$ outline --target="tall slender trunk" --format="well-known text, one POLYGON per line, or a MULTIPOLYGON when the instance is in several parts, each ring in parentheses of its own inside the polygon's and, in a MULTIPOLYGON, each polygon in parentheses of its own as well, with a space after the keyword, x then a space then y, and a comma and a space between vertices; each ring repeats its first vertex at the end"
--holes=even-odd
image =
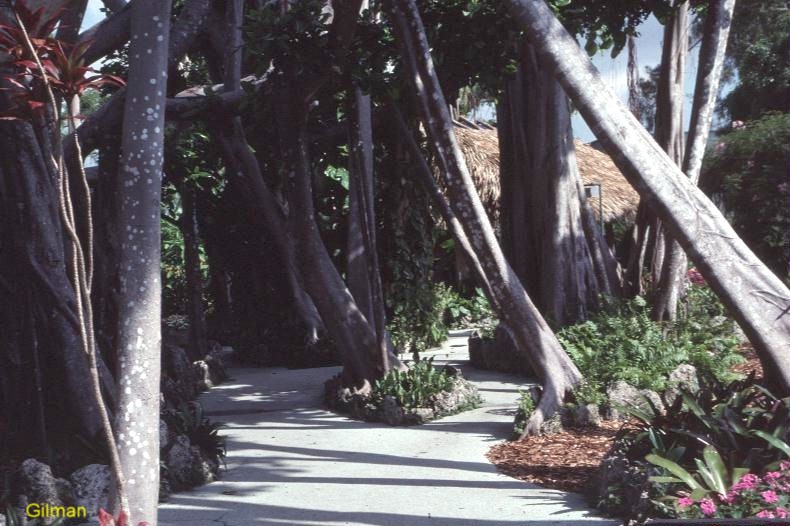
MULTIPOLYGON (((676 1, 669 20, 665 27, 661 67, 657 87, 655 136, 658 143, 678 166, 682 168, 685 145, 683 116, 685 67, 688 47, 688 2, 676 1)), ((651 262, 651 273, 653 289, 653 318, 659 321, 674 319, 676 312, 682 277, 677 275, 677 268, 670 273, 670 248, 674 242, 666 232, 662 222, 653 214, 652 222, 655 238, 651 262)))
POLYGON ((189 326, 189 355, 194 360, 202 360, 208 352, 203 297, 203 280, 200 266, 199 235, 196 212, 195 199, 195 189, 190 183, 185 181, 180 184, 179 192, 181 196, 182 212, 180 227, 184 241, 184 263, 187 285, 187 295, 189 326))
POLYGON ((475 188, 454 134, 452 121, 435 70, 421 18, 413 0, 391 0, 388 5, 396 33, 397 44, 416 93, 421 117, 429 137, 452 206, 475 250, 491 286, 500 319, 513 330, 519 350, 539 376, 543 386, 542 396, 525 429, 525 434, 537 433, 544 420, 558 409, 564 397, 581 379, 581 374, 564 351, 524 289, 518 277, 505 259, 475 188))
POLYGON ((587 56, 542 0, 508 0, 508 6, 514 18, 522 26, 540 54, 553 65, 558 79, 591 128, 625 176, 661 219, 729 310, 754 345, 770 380, 780 393, 790 391, 790 362, 786 359, 787 343, 790 339, 790 290, 741 240, 718 209, 681 171, 605 84, 587 56))
POLYGON ((170 1, 136 0, 132 6, 131 37, 129 52, 129 75, 125 100, 121 149, 121 176, 124 182, 119 191, 122 240, 120 250, 120 321, 118 343, 120 393, 116 430, 129 503, 129 522, 133 525, 145 520, 150 526, 156 526, 159 485, 159 401, 161 340, 160 215, 163 151, 170 23, 170 1))
POLYGON ((416 172, 420 181, 429 193, 431 197, 433 205, 439 212, 446 224, 453 238, 460 248, 461 253, 469 267, 474 270, 475 276, 491 305, 495 305, 495 299, 484 270, 460 222, 447 199, 440 189, 435 179, 428 163, 423 155, 417 142, 408 127, 402 114, 395 104, 392 104, 392 113, 400 135, 403 139, 411 159, 416 165, 416 172))
POLYGON ((382 368, 385 372, 389 370, 388 345, 388 336, 385 327, 385 310, 377 250, 376 233, 374 179, 373 168, 373 145, 370 95, 364 95, 359 87, 353 87, 353 101, 350 105, 349 156, 349 192, 350 204, 348 236, 348 279, 349 288, 359 307, 375 331, 382 368))
MULTIPOLYGON (((696 82, 691 114, 691 119, 682 166, 684 171, 693 184, 697 185, 709 134, 722 71, 735 0, 713 0, 708 5, 699 55, 696 82)), ((658 319, 674 319, 687 265, 687 257, 678 243, 670 239, 668 243, 661 278, 654 303, 654 316, 658 319)))

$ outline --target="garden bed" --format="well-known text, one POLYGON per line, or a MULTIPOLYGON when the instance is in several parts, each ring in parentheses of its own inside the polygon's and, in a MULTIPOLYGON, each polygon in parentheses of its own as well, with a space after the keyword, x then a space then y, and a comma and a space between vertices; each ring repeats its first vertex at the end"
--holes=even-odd
POLYGON ((493 447, 486 456, 502 473, 515 478, 559 490, 581 493, 585 491, 586 484, 595 474, 601 461, 609 450, 617 433, 623 426, 622 422, 604 421, 600 426, 580 429, 567 429, 554 434, 531 436, 521 441, 506 442, 493 447))
POLYGON ((326 382, 326 402, 331 409, 359 420, 381 422, 394 426, 415 425, 478 407, 482 401, 476 386, 462 377, 460 369, 450 366, 435 369, 430 360, 420 360, 404 371, 393 370, 380 380, 369 393, 356 393, 343 386, 339 375, 326 382))

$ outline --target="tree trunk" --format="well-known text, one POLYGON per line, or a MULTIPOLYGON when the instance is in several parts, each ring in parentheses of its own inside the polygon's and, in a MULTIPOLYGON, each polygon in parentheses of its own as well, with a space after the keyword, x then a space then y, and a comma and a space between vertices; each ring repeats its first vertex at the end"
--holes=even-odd
MULTIPOLYGON (((25 269, 37 291, 35 296, 43 300, 41 306, 47 317, 48 336, 47 340, 48 356, 63 377, 72 418, 77 419, 86 436, 94 438, 102 429, 98 408, 90 390, 85 388, 86 379, 91 375, 83 352, 77 319, 75 293, 67 273, 62 224, 57 201, 57 189, 43 156, 35 133, 29 124, 18 122, 2 122, 0 126, 0 158, 4 165, 3 173, 11 201, 15 208, 15 237, 20 240, 16 252, 20 269, 25 269)), ((17 298, 19 305, 24 305, 24 298, 17 298)))
POLYGON ((664 223, 743 329, 757 351, 768 376, 779 392, 787 393, 790 385, 790 362, 786 359, 787 343, 790 339, 790 291, 775 274, 762 263, 737 235, 718 209, 683 173, 604 83, 586 55, 542 0, 508 0, 510 11, 542 56, 553 65, 558 79, 585 119, 624 175, 664 223))
POLYGON ((517 263, 516 272, 543 314, 559 327, 585 320, 589 312, 597 308, 599 294, 613 295, 615 282, 610 281, 610 275, 616 277, 616 271, 607 272, 605 266, 614 260, 604 260, 599 229, 593 222, 584 227, 584 212, 586 201, 575 157, 568 100, 549 69, 539 60, 531 46, 523 45, 520 70, 506 85, 506 97, 503 105, 506 127, 498 126, 503 137, 500 159, 503 193, 502 212, 503 242, 508 259, 517 263))
MULTIPOLYGON (((268 231, 284 262, 284 266, 295 306, 307 333, 308 342, 313 343, 317 341, 320 333, 324 328, 323 322, 313 301, 305 291, 298 269, 292 242, 288 239, 284 213, 279 202, 264 180, 259 164, 249 145, 239 117, 226 116, 223 120, 220 144, 227 162, 236 167, 237 172, 243 174, 251 190, 268 231)), ((229 38, 226 44, 224 62, 224 91, 240 90, 242 47, 243 0, 231 0, 226 5, 226 21, 229 38)))
POLYGON ((121 170, 124 183, 119 189, 121 240, 120 253, 120 321, 118 342, 120 394, 117 427, 120 460, 126 477, 126 490, 129 502, 129 522, 133 525, 145 520, 151 526, 156 526, 159 484, 159 403, 161 338, 160 217, 164 129, 170 24, 170 3, 156 0, 136 0, 132 6, 131 39, 129 51, 129 74, 124 111, 121 152, 121 170))
POLYGON ((388 336, 385 327, 385 308, 377 253, 373 161, 373 147, 370 97, 362 93, 361 88, 353 87, 353 101, 349 110, 349 194, 350 204, 348 236, 348 282, 349 288, 358 306, 375 331, 382 369, 386 373, 389 369, 388 346, 388 336))
MULTIPOLYGON (((305 109, 293 95, 293 91, 299 92, 294 83, 279 79, 273 89, 276 94, 273 103, 277 109, 274 116, 277 123, 285 172, 289 174, 288 193, 289 212, 288 216, 289 230, 295 242, 298 262, 306 290, 315 303, 330 336, 341 352, 344 366, 343 375, 343 385, 363 392, 370 389, 373 381, 381 376, 384 371, 375 330, 360 310, 353 297, 333 263, 321 238, 319 228, 315 218, 307 139, 305 130, 306 120, 305 109)), ((394 367, 400 367, 400 363, 394 355, 388 355, 388 363, 394 367)))
MULTIPOLYGON (((667 153, 677 166, 682 167, 685 144, 683 116, 685 67, 688 45, 688 2, 676 1, 669 20, 665 25, 661 67, 657 87, 655 133, 656 141, 667 153)), ((663 223, 653 215, 652 222, 655 238, 651 263, 651 272, 653 289, 653 318, 658 321, 675 319, 682 279, 682 275, 677 275, 677 268, 670 274, 670 248, 673 243, 671 237, 667 235, 663 223)))
POLYGON ((402 114, 395 104, 391 104, 393 117, 411 158, 416 165, 416 169, 419 179, 431 196, 433 206, 437 208, 453 238, 460 248, 461 253, 466 261, 467 265, 474 270, 475 276, 491 305, 494 305, 495 299, 482 266, 471 244, 445 195, 441 191, 426 160, 405 121, 402 114))
MULTIPOLYGON (((703 33, 698 62, 697 75, 689 129, 683 161, 683 170, 694 185, 698 184, 703 158, 706 148, 722 71, 735 0, 714 0, 709 3, 703 33)), ((674 319, 687 265, 687 257, 678 243, 670 239, 667 246, 662 277, 655 301, 654 317, 658 319, 674 319)))
POLYGON ((180 227, 184 241, 184 263, 187 285, 187 293, 189 321, 189 355, 192 360, 203 360, 208 352, 203 297, 203 280, 200 266, 199 235, 195 202, 195 189, 189 182, 185 181, 180 184, 179 191, 181 196, 182 212, 180 227))
POLYGON ((513 330, 519 350, 537 373, 543 385, 542 397, 525 428, 525 434, 537 433, 543 421, 559 408, 565 396, 581 379, 581 374, 562 348, 556 338, 526 293, 518 277, 505 259, 475 188, 454 134, 452 121, 434 67, 421 18, 413 0, 391 0, 388 5, 396 33, 396 40, 417 96, 421 117, 429 137, 452 206, 475 250, 491 286, 500 319, 513 330))

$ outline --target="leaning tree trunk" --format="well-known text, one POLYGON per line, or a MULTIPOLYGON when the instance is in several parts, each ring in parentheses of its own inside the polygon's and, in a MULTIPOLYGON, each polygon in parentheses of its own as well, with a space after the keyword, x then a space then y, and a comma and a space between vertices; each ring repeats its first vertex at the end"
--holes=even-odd
POLYGON ((790 339, 790 290, 743 242, 713 203, 685 176, 602 80, 586 55, 542 0, 508 0, 510 11, 543 57, 552 64, 558 79, 574 103, 624 175, 663 222, 735 318, 757 350, 768 377, 779 391, 787 393, 790 388, 790 363, 787 359, 787 343, 790 339))
MULTIPOLYGON (((709 134, 723 66, 728 36, 735 4, 735 0, 712 0, 708 5, 699 55, 697 74, 690 124, 682 167, 693 184, 697 185, 709 134)), ((687 257, 678 243, 670 239, 667 244, 661 278, 654 303, 654 316, 658 319, 674 319, 687 265, 687 257)))
POLYGON ((585 229, 583 209, 587 206, 575 157, 568 100, 549 69, 539 60, 531 46, 524 44, 519 72, 506 85, 507 96, 501 108, 506 115, 502 126, 498 127, 503 138, 501 155, 503 196, 502 213, 503 247, 514 269, 543 314, 559 327, 585 320, 589 312, 597 308, 600 293, 611 295, 615 290, 616 271, 595 267, 613 263, 613 259, 604 261, 597 226, 585 229))
POLYGON ((151 526, 156 526, 159 485, 159 404, 161 335, 160 226, 160 212, 167 75, 170 25, 170 1, 136 0, 132 8, 132 37, 129 50, 129 76, 124 108, 121 154, 121 171, 124 182, 119 189, 121 231, 123 235, 120 250, 120 319, 118 343, 120 392, 116 431, 129 504, 129 522, 133 525, 145 520, 151 526))
POLYGON ((373 168, 374 163, 370 96, 363 94, 360 88, 355 86, 353 90, 353 100, 349 109, 349 189, 348 268, 348 286, 357 304, 375 331, 380 362, 385 373, 389 370, 388 346, 388 337, 385 325, 385 309, 377 251, 376 236, 374 177, 373 168))
MULTIPOLYGON (((665 25, 661 67, 657 86, 655 138, 657 143, 663 148, 678 167, 682 167, 685 144, 683 125, 684 86, 685 69, 688 45, 688 2, 675 1, 669 21, 665 25)), ((673 242, 666 232, 662 222, 651 213, 654 240, 651 262, 651 274, 653 289, 653 318, 659 321, 674 319, 681 287, 671 285, 676 282, 678 286, 682 277, 668 274, 669 266, 668 253, 673 242)))
POLYGON ((393 102, 391 106, 393 119, 403 140, 409 155, 415 165, 414 169, 420 181, 430 195, 433 205, 439 212, 453 238, 458 245, 467 265, 474 270, 475 276, 491 305, 495 305, 495 299, 482 266, 472 246, 450 204, 437 183, 428 163, 423 155, 421 150, 398 107, 393 102))
POLYGON ((536 434, 544 420, 559 408, 565 396, 581 379, 581 374, 565 352, 522 286, 518 277, 505 259, 475 188, 454 134, 452 121, 435 70, 421 18, 413 0, 392 0, 387 4, 396 30, 396 37, 402 59, 406 66, 416 93, 422 120, 427 132, 455 214, 459 218, 487 276, 501 320, 512 329, 519 350, 539 376, 543 386, 542 396, 525 429, 525 434, 536 434))
MULTIPOLYGON (((306 332, 308 342, 315 343, 324 329, 324 324, 314 302, 304 289, 304 284, 298 269, 293 244, 287 237, 285 216, 276 196, 268 187, 258 162, 248 142, 240 117, 228 115, 220 117, 220 146, 227 163, 235 168, 246 179, 257 207, 282 261, 294 305, 306 332)), ((243 0, 229 0, 226 5, 226 19, 228 39, 224 51, 224 88, 226 92, 241 89, 243 0)))

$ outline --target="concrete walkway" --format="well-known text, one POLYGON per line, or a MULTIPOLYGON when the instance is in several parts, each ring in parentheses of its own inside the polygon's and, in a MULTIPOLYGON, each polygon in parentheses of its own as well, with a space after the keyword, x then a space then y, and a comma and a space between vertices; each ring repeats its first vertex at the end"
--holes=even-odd
POLYGON ((430 353, 438 363, 459 364, 465 376, 476 382, 485 401, 481 408, 420 426, 400 428, 351 420, 324 410, 321 403, 323 382, 339 370, 335 367, 293 370, 278 368, 231 368, 232 379, 201 397, 207 416, 225 423, 228 449, 227 469, 221 473, 222 480, 175 496, 160 507, 159 525, 226 526, 263 525, 313 526, 322 525, 376 526, 485 526, 616 525, 620 522, 593 517, 580 496, 542 488, 499 474, 484 456, 490 447, 509 436, 518 389, 526 381, 515 376, 475 370, 467 364, 466 336, 458 332, 439 350, 430 353))

